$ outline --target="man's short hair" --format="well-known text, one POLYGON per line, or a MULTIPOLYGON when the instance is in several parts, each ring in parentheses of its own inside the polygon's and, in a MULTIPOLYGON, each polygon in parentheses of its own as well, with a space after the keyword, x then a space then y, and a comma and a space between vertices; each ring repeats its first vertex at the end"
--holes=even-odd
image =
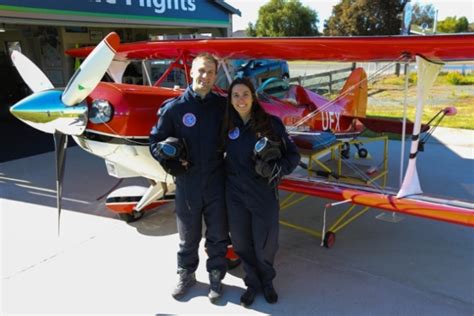
POLYGON ((194 61, 198 59, 203 59, 210 62, 214 63, 216 71, 217 71, 218 67, 218 62, 217 60, 212 54, 208 53, 200 53, 193 59, 193 63, 192 63, 194 66, 194 61))

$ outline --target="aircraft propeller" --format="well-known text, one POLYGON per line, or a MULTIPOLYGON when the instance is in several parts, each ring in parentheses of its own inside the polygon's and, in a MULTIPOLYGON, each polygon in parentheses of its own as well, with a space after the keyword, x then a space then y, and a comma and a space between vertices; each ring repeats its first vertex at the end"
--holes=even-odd
POLYGON ((87 126, 87 116, 88 108, 84 101, 89 94, 94 90, 104 75, 112 61, 120 41, 119 37, 114 31, 105 37, 94 49, 83 62, 69 81, 64 91, 56 89, 44 73, 28 58, 16 51, 12 53, 12 60, 21 77, 34 93, 18 102, 10 108, 10 112, 16 117, 27 124, 42 131, 53 134, 54 138, 55 148, 58 221, 58 234, 61 210, 62 188, 68 135, 81 135, 87 126))
POLYGON ((23 80, 34 93, 46 90, 53 89, 54 87, 50 80, 46 76, 34 63, 18 51, 12 51, 11 58, 15 66, 23 80))

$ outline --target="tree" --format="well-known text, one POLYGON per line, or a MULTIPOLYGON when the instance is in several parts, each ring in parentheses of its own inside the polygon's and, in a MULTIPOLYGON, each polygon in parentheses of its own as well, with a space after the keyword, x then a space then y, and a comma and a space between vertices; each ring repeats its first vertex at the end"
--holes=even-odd
POLYGON ((469 23, 466 17, 462 17, 458 19, 455 15, 454 17, 447 17, 445 20, 438 22, 437 27, 437 32, 448 33, 455 33, 468 32, 469 30, 469 23))
POLYGON ((424 5, 420 5, 419 3, 415 3, 413 6, 412 13, 412 24, 414 24, 420 26, 424 24, 429 25, 427 26, 432 26, 433 24, 435 12, 436 10, 432 4, 424 5))
POLYGON ((248 36, 274 37, 291 36, 315 36, 320 35, 317 28, 318 18, 317 13, 313 10, 306 6, 303 6, 299 0, 270 0, 268 3, 260 7, 258 18, 255 25, 249 22, 249 26, 246 31, 248 36))
POLYGON ((255 27, 254 26, 250 21, 246 30, 246 32, 247 36, 254 37, 256 37, 257 36, 255 27))
POLYGON ((332 14, 327 21, 324 34, 330 36, 368 35, 393 35, 400 34, 402 16, 404 7, 408 0, 340 0, 342 1, 333 8, 332 14))
POLYGON ((466 17, 463 16, 462 18, 461 16, 456 24, 455 32, 458 33, 464 32, 468 32, 469 30, 469 23, 466 17))

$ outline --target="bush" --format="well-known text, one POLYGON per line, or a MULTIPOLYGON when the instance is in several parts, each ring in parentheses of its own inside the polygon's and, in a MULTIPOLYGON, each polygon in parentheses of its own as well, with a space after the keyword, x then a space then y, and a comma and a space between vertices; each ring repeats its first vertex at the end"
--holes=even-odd
POLYGON ((457 85, 461 84, 463 76, 460 73, 456 72, 449 72, 446 78, 447 82, 453 85, 457 85))
POLYGON ((474 84, 474 76, 472 75, 463 75, 458 72, 449 72, 446 77, 447 82, 453 85, 470 85, 474 84))

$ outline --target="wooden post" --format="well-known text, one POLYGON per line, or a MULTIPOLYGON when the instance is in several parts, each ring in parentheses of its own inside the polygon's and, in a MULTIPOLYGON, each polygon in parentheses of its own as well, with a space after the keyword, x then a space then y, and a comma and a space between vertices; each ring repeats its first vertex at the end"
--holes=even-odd
POLYGON ((332 94, 332 73, 330 73, 329 76, 329 93, 332 94))
POLYGON ((395 68, 395 73, 398 78, 400 75, 400 63, 396 63, 395 68))

